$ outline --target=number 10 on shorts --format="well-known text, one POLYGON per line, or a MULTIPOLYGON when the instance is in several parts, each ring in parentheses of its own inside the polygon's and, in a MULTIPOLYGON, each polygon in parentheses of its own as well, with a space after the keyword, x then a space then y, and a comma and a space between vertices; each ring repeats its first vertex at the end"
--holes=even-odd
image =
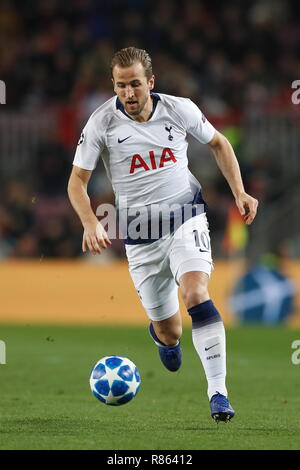
POLYGON ((211 250, 210 244, 210 240, 207 232, 206 231, 202 231, 199 237, 199 231, 195 229, 193 231, 195 242, 196 247, 200 249, 198 250, 201 252, 210 252, 211 250))

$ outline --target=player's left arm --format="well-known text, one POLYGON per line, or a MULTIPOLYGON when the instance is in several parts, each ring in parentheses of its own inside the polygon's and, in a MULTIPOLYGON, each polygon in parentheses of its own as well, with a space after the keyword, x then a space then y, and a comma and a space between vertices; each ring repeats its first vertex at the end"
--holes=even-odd
POLYGON ((239 165, 233 149, 227 138, 219 132, 216 131, 212 140, 208 144, 212 150, 218 166, 228 183, 235 198, 236 204, 240 213, 243 217, 246 224, 250 225, 256 216, 258 201, 245 192, 239 165))

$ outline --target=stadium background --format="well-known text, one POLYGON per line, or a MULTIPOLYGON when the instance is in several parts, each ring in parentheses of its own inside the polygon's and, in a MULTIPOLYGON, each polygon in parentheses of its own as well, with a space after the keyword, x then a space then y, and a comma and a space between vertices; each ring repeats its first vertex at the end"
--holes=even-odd
MULTIPOLYGON (((216 269, 212 277, 211 293, 228 323, 233 319, 228 300, 235 283, 243 271, 269 253, 297 286, 300 276, 300 224, 298 215, 300 163, 298 155, 300 142, 299 123, 300 107, 292 103, 292 82, 300 76, 300 36, 297 21, 299 6, 297 1, 270 0, 232 1, 224 4, 214 1, 155 1, 129 0, 60 2, 56 0, 46 2, 7 0, 0 4, 0 79, 6 83, 6 104, 0 108, 0 267, 2 283, 1 319, 6 322, 25 321, 127 322, 146 323, 146 318, 129 279, 122 243, 114 240, 112 249, 100 256, 81 255, 82 227, 67 198, 66 186, 78 137, 91 112, 113 95, 109 72, 110 59, 114 51, 129 45, 145 48, 152 55, 157 91, 189 97, 197 103, 215 126, 229 138, 238 156, 246 188, 261 204, 253 227, 246 228, 237 213, 228 185, 220 173, 208 148, 191 139, 189 153, 190 169, 202 183, 204 196, 210 206, 209 218, 216 269)), ((89 187, 93 208, 102 202, 113 202, 113 193, 100 162, 89 187)), ((300 306, 298 297, 290 323, 299 324, 300 306)))
MULTIPOLYGON (((292 103, 292 82, 300 78, 300 57, 299 2, 295 0, 231 0, 224 2, 213 0, 75 0, 71 2, 26 0, 1 0, 0 5, 0 80, 6 83, 6 104, 0 104, 0 373, 1 395, 0 418, 0 449, 299 449, 299 353, 291 347, 299 339, 300 311, 300 243, 299 198, 300 162, 300 104, 292 103), (203 185, 203 193, 209 205, 209 218, 215 263, 210 292, 227 325, 228 385, 232 404, 238 413, 232 424, 217 427, 210 417, 206 394, 206 381, 192 344, 190 320, 184 308, 182 312, 185 326, 182 338, 184 361, 179 373, 171 374, 163 368, 145 327, 148 322, 129 277, 122 243, 114 241, 113 247, 100 256, 81 254, 82 227, 67 198, 66 186, 80 132, 90 113, 113 94, 108 68, 112 52, 129 45, 145 48, 151 54, 156 81, 155 91, 189 97, 198 104, 213 124, 229 138, 238 156, 247 191, 260 200, 259 210, 253 226, 245 227, 235 208, 230 191, 207 148, 191 139, 189 150, 190 168, 203 185), (238 326, 229 301, 236 282, 257 263, 286 274, 296 288, 296 301, 286 326, 238 326), (88 384, 89 372, 98 359, 108 353, 130 357, 140 368, 143 386, 133 403, 113 410, 97 402, 90 392, 88 384)), ((113 202, 113 194, 100 162, 89 187, 93 208, 102 202, 113 202)), ((272 285, 262 290, 263 297, 276 307, 283 289, 272 285)))

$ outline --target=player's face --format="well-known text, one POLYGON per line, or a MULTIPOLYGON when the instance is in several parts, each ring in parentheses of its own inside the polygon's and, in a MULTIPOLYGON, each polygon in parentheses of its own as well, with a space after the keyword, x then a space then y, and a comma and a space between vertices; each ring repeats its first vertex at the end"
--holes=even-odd
POLYGON ((152 107, 152 101, 150 97, 150 92, 154 86, 154 75, 148 81, 145 75, 145 71, 143 66, 139 61, 128 67, 124 68, 116 65, 113 70, 113 76, 114 90, 125 109, 127 113, 134 118, 139 116, 149 108, 149 114, 151 113, 152 107))

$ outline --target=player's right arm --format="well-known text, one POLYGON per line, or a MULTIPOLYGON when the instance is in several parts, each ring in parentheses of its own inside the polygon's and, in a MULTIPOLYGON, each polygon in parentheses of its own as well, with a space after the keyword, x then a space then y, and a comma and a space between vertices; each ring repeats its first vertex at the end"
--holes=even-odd
POLYGON ((68 193, 71 204, 81 220, 84 230, 82 242, 82 251, 86 252, 87 247, 93 254, 101 253, 101 249, 106 248, 107 244, 111 244, 106 231, 98 220, 91 207, 90 200, 87 191, 88 184, 92 171, 83 169, 74 165, 68 183, 68 193))

